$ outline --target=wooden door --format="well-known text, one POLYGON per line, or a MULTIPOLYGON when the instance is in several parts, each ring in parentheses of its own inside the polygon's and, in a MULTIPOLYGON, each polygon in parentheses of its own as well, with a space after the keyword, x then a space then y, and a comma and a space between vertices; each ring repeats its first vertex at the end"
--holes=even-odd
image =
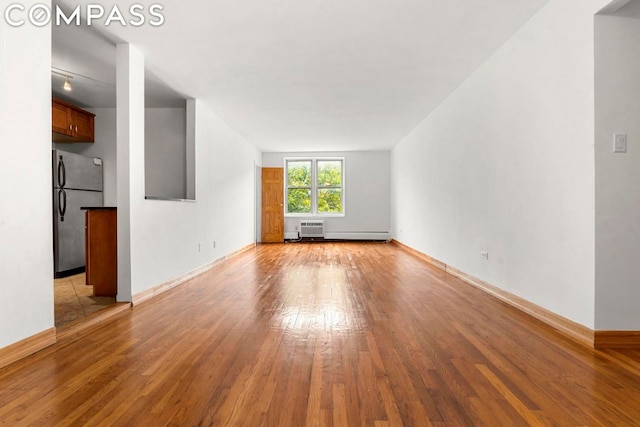
POLYGON ((262 168, 262 243, 271 243, 284 242, 284 168, 262 168))

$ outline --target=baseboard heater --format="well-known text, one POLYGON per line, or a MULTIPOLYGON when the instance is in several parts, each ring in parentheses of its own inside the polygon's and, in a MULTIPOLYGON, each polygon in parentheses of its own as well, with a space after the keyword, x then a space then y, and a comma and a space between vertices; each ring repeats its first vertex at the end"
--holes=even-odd
POLYGON ((378 241, 386 241, 390 240, 390 233, 387 231, 370 231, 348 232, 327 232, 324 228, 324 221, 318 220, 304 220, 300 222, 299 231, 291 231, 285 233, 285 240, 307 239, 314 240, 345 240, 378 241))
POLYGON ((333 233, 325 232, 325 240, 351 240, 374 241, 386 241, 390 240, 390 232, 377 232, 337 232, 333 233))

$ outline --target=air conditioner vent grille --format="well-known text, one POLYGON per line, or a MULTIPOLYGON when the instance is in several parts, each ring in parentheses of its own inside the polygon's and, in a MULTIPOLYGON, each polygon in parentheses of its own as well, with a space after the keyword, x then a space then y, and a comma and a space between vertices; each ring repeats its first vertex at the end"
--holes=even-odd
POLYGON ((300 222, 300 238, 324 238, 324 221, 314 220, 306 220, 300 222))

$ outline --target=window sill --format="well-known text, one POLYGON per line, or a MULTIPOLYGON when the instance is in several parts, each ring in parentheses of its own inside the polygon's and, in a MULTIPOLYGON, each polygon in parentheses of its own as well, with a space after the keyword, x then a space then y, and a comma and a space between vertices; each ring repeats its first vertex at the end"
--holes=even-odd
POLYGON ((145 196, 145 200, 167 201, 186 202, 196 202, 196 200, 194 199, 172 198, 161 197, 153 196, 145 196))
POLYGON ((325 219, 330 218, 343 218, 346 216, 345 213, 337 214, 313 214, 293 213, 285 213, 285 218, 321 218, 325 219))

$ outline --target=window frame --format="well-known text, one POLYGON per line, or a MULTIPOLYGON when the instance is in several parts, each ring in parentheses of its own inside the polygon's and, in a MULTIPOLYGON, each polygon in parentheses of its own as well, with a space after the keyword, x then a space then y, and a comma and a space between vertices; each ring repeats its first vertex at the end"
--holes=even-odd
MULTIPOLYGON (((344 217, 346 210, 346 170, 344 157, 285 157, 284 160, 284 206, 284 213, 285 217, 298 217, 329 218, 344 217), (311 161, 311 212, 307 213, 288 213, 288 195, 289 191, 288 178, 288 166, 289 162, 299 162, 302 161, 311 161), (341 187, 331 186, 318 186, 318 161, 339 161, 341 164, 341 187), (338 213, 318 212, 318 191, 321 189, 333 189, 341 189, 342 212, 338 213)), ((290 187, 296 189, 309 187, 290 187)))

